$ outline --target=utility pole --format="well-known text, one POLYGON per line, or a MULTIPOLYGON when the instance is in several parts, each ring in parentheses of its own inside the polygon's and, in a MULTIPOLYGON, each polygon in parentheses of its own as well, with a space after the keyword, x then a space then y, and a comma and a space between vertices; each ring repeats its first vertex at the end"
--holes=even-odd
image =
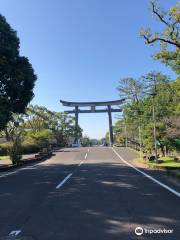
POLYGON ((128 144, 127 135, 127 127, 125 122, 125 145, 127 149, 128 144))
POLYGON ((140 124, 138 128, 139 132, 139 138, 140 152, 140 160, 142 157, 142 145, 141 132, 141 128, 140 124))
POLYGON ((125 133, 125 146, 127 149, 128 145, 128 141, 127 132, 126 119, 124 112, 123 111, 124 121, 125 129, 124 127, 125 133))
POLYGON ((149 79, 151 80, 153 85, 149 85, 151 86, 150 93, 151 97, 152 95, 152 113, 153 117, 152 115, 153 121, 153 135, 154 143, 155 159, 156 164, 158 161, 157 144, 156 126, 156 119, 155 102, 155 98, 157 94, 157 80, 158 74, 154 73, 153 73, 149 75, 149 79))
POLYGON ((153 131, 154 141, 155 155, 155 161, 158 162, 157 146, 157 142, 156 131, 156 124, 155 109, 155 100, 154 102, 155 92, 153 95, 153 101, 151 102, 153 102, 152 106, 153 114, 153 131))

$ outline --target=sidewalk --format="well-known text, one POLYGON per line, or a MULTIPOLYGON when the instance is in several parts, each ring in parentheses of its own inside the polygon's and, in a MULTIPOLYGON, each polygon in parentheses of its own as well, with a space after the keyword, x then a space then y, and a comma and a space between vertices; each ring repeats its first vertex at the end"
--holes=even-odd
MULTIPOLYGON (((2 168, 7 167, 12 165, 12 163, 10 159, 5 159, 7 160, 0 160, 0 168, 2 168)), ((35 154, 27 154, 22 156, 22 160, 27 160, 28 161, 29 160, 33 160, 31 159, 35 157, 35 154)))

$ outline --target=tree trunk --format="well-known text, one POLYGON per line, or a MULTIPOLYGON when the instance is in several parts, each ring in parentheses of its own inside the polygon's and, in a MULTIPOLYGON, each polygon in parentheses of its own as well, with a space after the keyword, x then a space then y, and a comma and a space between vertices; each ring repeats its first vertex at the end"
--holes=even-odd
POLYGON ((160 142, 160 147, 163 158, 165 156, 165 152, 164 147, 160 142))

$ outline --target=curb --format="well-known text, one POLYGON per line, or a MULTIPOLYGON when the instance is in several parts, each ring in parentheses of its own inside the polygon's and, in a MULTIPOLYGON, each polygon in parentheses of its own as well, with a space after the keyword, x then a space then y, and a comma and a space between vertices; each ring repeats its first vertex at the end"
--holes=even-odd
POLYGON ((41 156, 27 160, 21 160, 19 164, 2 167, 0 167, 0 172, 2 172, 18 168, 34 163, 38 163, 46 160, 52 156, 53 156, 53 154, 49 155, 50 154, 43 156, 41 156))

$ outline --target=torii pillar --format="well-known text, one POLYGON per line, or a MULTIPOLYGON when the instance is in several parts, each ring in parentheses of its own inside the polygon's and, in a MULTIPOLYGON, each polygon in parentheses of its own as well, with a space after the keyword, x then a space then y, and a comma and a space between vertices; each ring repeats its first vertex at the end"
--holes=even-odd
POLYGON ((111 110, 111 105, 106 106, 108 107, 108 111, 109 123, 109 140, 110 146, 112 146, 114 142, 113 133, 112 119, 111 110))

